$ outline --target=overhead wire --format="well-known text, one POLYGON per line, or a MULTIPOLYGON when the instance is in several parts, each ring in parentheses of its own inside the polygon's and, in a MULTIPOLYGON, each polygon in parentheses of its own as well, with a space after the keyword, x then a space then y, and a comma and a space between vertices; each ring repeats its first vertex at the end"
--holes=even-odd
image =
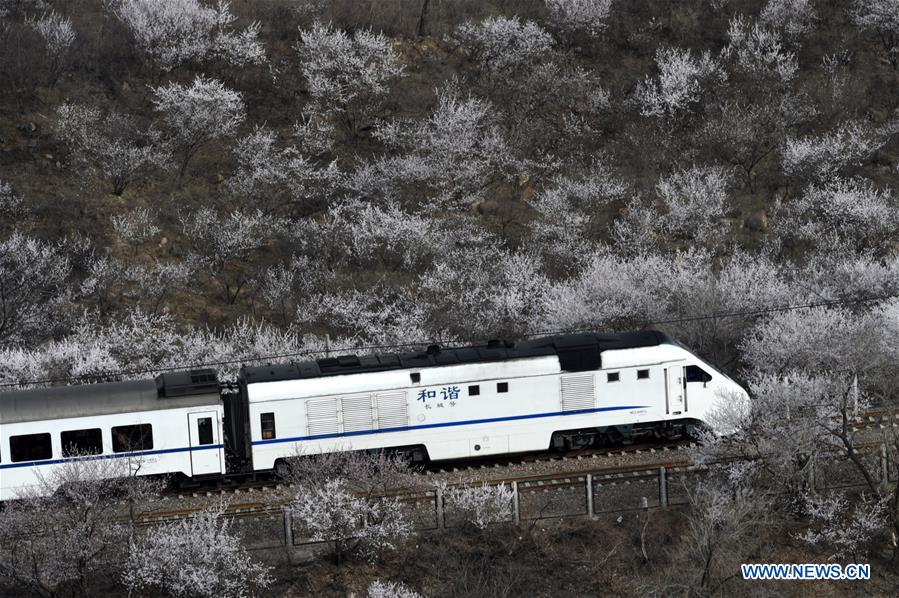
MULTIPOLYGON (((419 347, 442 343, 438 338, 428 341, 401 343, 358 345, 309 349, 295 352, 250 356, 221 361, 171 365, 140 369, 99 372, 84 375, 0 383, 0 388, 9 387, 23 387, 44 384, 55 384, 118 378, 143 374, 150 374, 260 362, 269 362, 324 353, 337 353, 349 351, 369 352, 373 350, 419 347)), ((889 293, 864 298, 825 300, 807 303, 776 306, 747 310, 731 311, 658 320, 644 322, 644 328, 661 325, 738 317, 751 317, 797 310, 814 308, 866 304, 890 299, 899 298, 899 293, 889 293)), ((570 334, 596 331, 594 327, 539 330, 523 335, 524 339, 557 334, 570 334)), ((486 342, 490 339, 464 339, 456 340, 444 348, 453 348, 486 342)))

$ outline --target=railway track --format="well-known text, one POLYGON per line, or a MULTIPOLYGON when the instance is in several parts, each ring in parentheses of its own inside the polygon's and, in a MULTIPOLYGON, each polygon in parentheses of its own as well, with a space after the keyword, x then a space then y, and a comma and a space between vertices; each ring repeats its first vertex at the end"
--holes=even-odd
MULTIPOLYGON (((561 479, 593 473, 617 473, 686 464, 688 449, 696 445, 693 441, 685 439, 671 442, 647 443, 636 445, 575 450, 557 453, 530 453, 457 463, 452 468, 438 463, 410 474, 412 494, 430 492, 438 482, 446 482, 450 487, 482 483, 493 484, 519 482, 532 484, 537 479, 561 479), (622 459, 630 460, 632 464, 623 464, 622 459)), ((225 513, 230 516, 240 517, 280 511, 290 490, 290 484, 272 479, 173 491, 164 495, 151 509, 141 514, 140 519, 147 522, 166 521, 188 516, 217 501, 227 501, 225 513)))
MULTIPOLYGON (((696 446, 694 440, 685 439, 675 441, 583 449, 561 452, 536 452, 455 462, 451 466, 443 463, 433 463, 411 472, 412 478, 427 478, 427 482, 421 483, 431 485, 437 478, 468 475, 492 479, 515 468, 523 469, 534 469, 545 468, 551 473, 559 468, 579 464, 583 467, 596 467, 600 460, 606 459, 611 460, 637 456, 647 456, 674 454, 685 454, 686 450, 696 446)), ((246 493, 276 491, 284 488, 288 485, 276 478, 240 481, 214 480, 205 485, 185 486, 167 491, 164 497, 168 500, 186 500, 204 497, 226 496, 239 496, 246 493)))
MULTIPOLYGON (((524 491, 530 491, 551 489, 556 490, 582 485, 586 476, 599 480, 614 478, 623 482, 655 476, 660 468, 675 469, 687 469, 689 465, 669 460, 660 460, 654 463, 637 466, 582 467, 566 471, 504 476, 500 479, 491 479, 488 484, 519 485, 524 491)), ((287 501, 286 495, 266 486, 247 489, 230 497, 241 502, 230 502, 225 509, 225 514, 232 517, 249 517, 280 513, 287 501)), ((141 522, 152 524, 187 517, 200 510, 201 506, 162 509, 141 513, 138 517, 141 522)), ((435 484, 388 494, 410 503, 433 500, 435 484)), ((448 488, 462 487, 484 483, 480 481, 461 480, 446 484, 448 488)), ((225 497, 211 492, 193 495, 192 498, 221 499, 225 497)), ((584 459, 567 462, 589 464, 584 459)), ((656 455, 663 456, 663 452, 657 450, 656 455)), ((288 489, 289 485, 281 485, 281 489, 288 489)))
POLYGON ((887 409, 879 409, 871 410, 856 417, 852 424, 852 431, 858 431, 869 429, 880 429, 893 428, 899 426, 899 408, 891 408, 887 409))
MULTIPOLYGON (((695 440, 684 440, 584 449, 555 453, 530 453, 460 462, 449 465, 437 463, 412 473, 412 491, 397 494, 407 496, 426 495, 438 482, 445 482, 450 487, 484 483, 497 484, 521 484, 522 489, 563 487, 583 484, 583 478, 588 475, 597 480, 609 475, 622 479, 644 476, 661 468, 689 468, 689 449, 696 447, 695 440)), ((156 508, 141 514, 140 519, 148 523, 171 520, 188 516, 216 501, 227 501, 226 514, 235 517, 257 516, 281 511, 291 485, 276 479, 265 479, 176 491, 165 495, 156 508)), ((855 419, 852 429, 857 432, 899 427, 899 409, 869 410, 855 419)), ((874 449, 880 446, 873 442, 869 448, 874 449)))

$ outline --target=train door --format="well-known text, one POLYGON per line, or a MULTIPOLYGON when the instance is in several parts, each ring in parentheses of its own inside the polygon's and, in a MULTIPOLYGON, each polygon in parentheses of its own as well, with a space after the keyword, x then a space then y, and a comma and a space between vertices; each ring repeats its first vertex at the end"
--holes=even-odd
POLYGON ((218 416, 214 410, 209 412, 189 413, 188 417, 192 475, 201 475, 221 472, 219 431, 218 416))
POLYGON ((666 414, 673 415, 679 415, 686 411, 685 384, 684 383, 684 370, 683 366, 673 366, 665 368, 666 390, 666 414))

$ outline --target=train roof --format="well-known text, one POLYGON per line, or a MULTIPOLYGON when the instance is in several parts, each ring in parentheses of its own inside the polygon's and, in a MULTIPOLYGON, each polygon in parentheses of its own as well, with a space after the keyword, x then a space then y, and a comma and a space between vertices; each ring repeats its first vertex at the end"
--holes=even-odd
POLYGON ((309 379, 350 374, 500 361, 545 356, 558 356, 563 371, 582 371, 600 368, 602 351, 654 346, 674 342, 666 333, 650 330, 624 333, 584 333, 550 336, 516 342, 506 341, 490 341, 486 344, 454 348, 444 348, 434 345, 424 351, 395 354, 381 354, 362 356, 348 355, 309 361, 241 368, 241 377, 248 384, 298 379, 309 379))
POLYGON ((148 379, 70 386, 55 386, 0 392, 0 424, 53 420, 102 415, 151 411, 174 408, 214 405, 220 401, 218 380, 213 370, 189 370, 162 374, 154 379, 148 379))

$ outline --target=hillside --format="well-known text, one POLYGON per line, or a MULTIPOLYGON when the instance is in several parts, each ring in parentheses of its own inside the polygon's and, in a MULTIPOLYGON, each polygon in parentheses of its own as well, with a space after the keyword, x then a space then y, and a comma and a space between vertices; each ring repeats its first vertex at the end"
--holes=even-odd
MULTIPOLYGON (((240 364, 540 335, 551 331, 663 329, 749 389, 757 408, 734 425, 751 439, 738 449, 710 438, 698 460, 735 454, 779 455, 769 467, 729 474, 703 512, 750 487, 755 498, 783 482, 793 493, 781 504, 746 502, 744 512, 704 524, 736 527, 768 509, 781 518, 763 534, 787 554, 810 560, 870 556, 888 568, 899 525, 899 500, 887 480, 835 504, 805 488, 805 459, 834 449, 853 460, 853 439, 830 425, 854 406, 892 408, 896 403, 899 323, 899 3, 895 0, 492 0, 231 0, 0 0, 0 383, 10 386, 133 378, 197 364, 216 364, 223 378, 232 378, 240 364)), ((617 591, 652 594, 728 593, 736 588, 726 573, 693 572, 687 587, 632 566, 634 547, 598 587, 548 585, 536 593, 617 591), (619 574, 642 576, 641 585, 622 587, 619 574)), ((690 551, 657 528, 667 548, 654 553, 671 577, 690 551)), ((305 593, 362 591, 337 568, 330 586, 311 581, 305 593)), ((470 580, 452 595, 522 594, 521 585, 487 587, 470 580)), ((490 559, 519 554, 513 536, 489 538, 490 559)), ((882 439, 885 468, 895 469, 899 443, 890 429, 882 439)), ((551 563, 566 559, 538 534, 527 541, 551 563)), ((592 528, 549 532, 595 545, 592 528)), ((450 535, 446 550, 460 550, 465 541, 450 535)), ((412 585, 430 583, 420 570, 412 585)), ((406 555, 395 566, 415 568, 406 555)))

